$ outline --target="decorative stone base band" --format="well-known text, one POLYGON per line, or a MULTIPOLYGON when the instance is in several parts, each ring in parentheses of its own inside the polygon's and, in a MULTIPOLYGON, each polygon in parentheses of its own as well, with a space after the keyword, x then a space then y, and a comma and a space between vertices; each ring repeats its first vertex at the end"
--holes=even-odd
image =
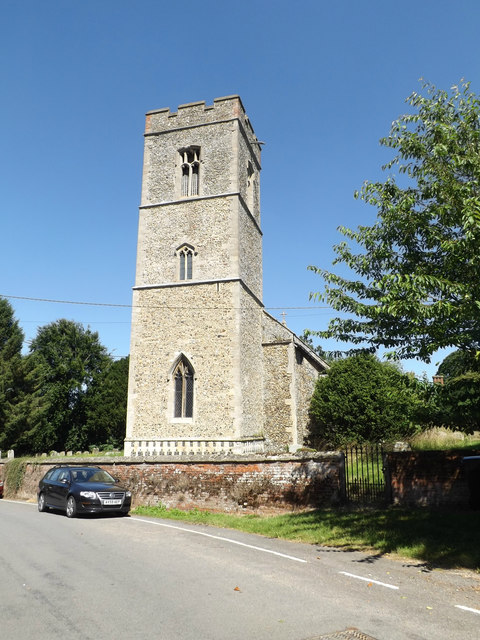
POLYGON ((239 454, 251 454, 264 453, 265 449, 265 441, 263 437, 249 437, 251 438, 231 439, 151 439, 146 440, 134 439, 126 439, 124 443, 124 453, 125 457, 151 457, 169 455, 179 456, 184 455, 239 454))

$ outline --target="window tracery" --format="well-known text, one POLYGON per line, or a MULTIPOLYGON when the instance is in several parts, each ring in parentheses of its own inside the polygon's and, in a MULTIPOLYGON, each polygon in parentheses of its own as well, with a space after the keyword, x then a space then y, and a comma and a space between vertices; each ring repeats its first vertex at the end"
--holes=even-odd
POLYGON ((191 280, 193 277, 193 259, 196 252, 195 252, 193 247, 187 244, 186 244, 177 249, 176 254, 179 260, 178 273, 179 280, 191 280))
POLYGON ((174 393, 174 418, 193 418, 194 383, 194 376, 193 369, 185 358, 181 357, 173 373, 174 393))
POLYGON ((195 196, 199 195, 200 154, 200 147, 195 147, 194 146, 179 150, 182 159, 181 170, 181 197, 195 196))

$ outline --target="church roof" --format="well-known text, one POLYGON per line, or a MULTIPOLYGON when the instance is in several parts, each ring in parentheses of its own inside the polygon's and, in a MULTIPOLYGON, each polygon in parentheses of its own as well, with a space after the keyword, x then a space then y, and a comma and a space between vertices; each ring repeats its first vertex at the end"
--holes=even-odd
POLYGON ((293 343, 308 358, 316 365, 319 370, 327 370, 330 368, 327 362, 323 359, 291 330, 284 323, 280 321, 263 309, 265 321, 263 324, 264 333, 263 338, 263 345, 274 344, 280 344, 293 343))

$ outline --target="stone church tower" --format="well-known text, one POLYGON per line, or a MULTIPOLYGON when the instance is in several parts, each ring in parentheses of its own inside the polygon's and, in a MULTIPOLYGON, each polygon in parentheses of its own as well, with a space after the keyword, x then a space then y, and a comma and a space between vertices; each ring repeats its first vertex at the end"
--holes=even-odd
POLYGON ((283 449, 301 444, 306 426, 308 402, 317 375, 326 365, 291 332, 264 311, 262 301, 262 242, 259 182, 261 148, 238 95, 214 99, 213 107, 200 102, 183 105, 173 114, 168 108, 147 112, 146 121, 143 178, 139 223, 136 274, 133 302, 127 429, 125 455, 136 455, 247 452, 283 449), (301 408, 296 405, 307 392, 301 408))

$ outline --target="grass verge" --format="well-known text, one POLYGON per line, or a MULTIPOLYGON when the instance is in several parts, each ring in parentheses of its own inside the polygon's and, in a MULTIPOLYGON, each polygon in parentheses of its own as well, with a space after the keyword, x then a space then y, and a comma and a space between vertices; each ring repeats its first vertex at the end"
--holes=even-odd
POLYGON ((480 571, 480 545, 477 537, 480 526, 480 512, 456 512, 435 510, 394 508, 354 510, 348 509, 329 509, 272 516, 246 515, 242 516, 193 510, 187 511, 166 508, 162 506, 154 507, 139 506, 131 513, 238 530, 265 536, 339 548, 345 550, 370 550, 380 554, 393 554, 423 562, 432 567, 463 568, 480 571))

